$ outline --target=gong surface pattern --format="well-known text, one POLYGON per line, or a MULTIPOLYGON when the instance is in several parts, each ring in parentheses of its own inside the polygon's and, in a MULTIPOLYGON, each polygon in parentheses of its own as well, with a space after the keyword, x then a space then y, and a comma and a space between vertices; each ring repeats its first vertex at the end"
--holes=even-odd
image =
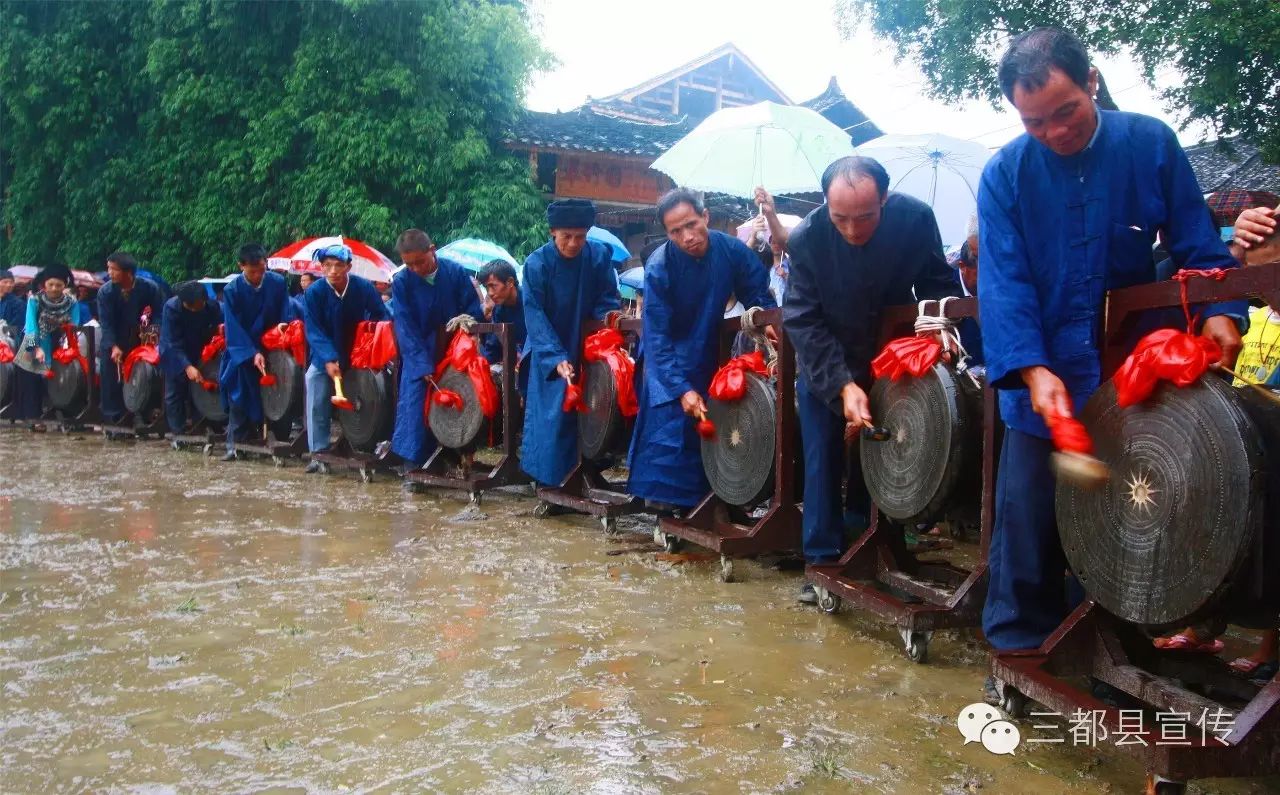
POLYGON ((268 421, 275 422, 300 416, 302 411, 304 374, 290 352, 282 350, 271 350, 266 353, 267 372, 275 376, 276 384, 269 386, 259 385, 264 415, 268 421))
POLYGON ((616 386, 611 370, 605 362, 589 362, 585 368, 585 383, 583 399, 588 410, 578 416, 579 443, 582 456, 588 459, 595 459, 610 451, 625 422, 618 406, 616 386))
MULTIPOLYGON (((221 389, 207 392, 198 382, 190 382, 189 388, 193 403, 199 415, 212 422, 224 422, 227 418, 227 413, 223 405, 221 389)), ((217 382, 219 369, 224 354, 220 353, 208 362, 196 365, 203 379, 217 382)))
POLYGON ((486 419, 481 411, 474 386, 466 374, 449 365, 437 382, 439 388, 457 393, 464 401, 461 409, 440 405, 432 401, 428 413, 429 427, 440 444, 451 449, 468 449, 475 443, 486 427, 486 419))
POLYGON ((701 452, 704 471, 714 493, 727 504, 750 507, 768 497, 773 487, 776 435, 776 394, 771 382, 753 373, 747 373, 747 389, 742 399, 735 401, 708 400, 708 417, 716 427, 715 437, 701 440, 701 452))
POLYGON ((1259 434, 1231 387, 1213 376, 1184 389, 1163 385, 1145 403, 1123 409, 1117 406, 1114 383, 1108 382, 1091 398, 1080 417, 1095 442, 1095 454, 1112 469, 1108 484, 1096 489, 1083 489, 1059 480, 1056 497, 1057 520, 1066 557, 1086 592, 1108 611, 1131 622, 1157 627, 1183 624, 1209 611, 1233 580, 1261 524, 1262 467, 1259 434))
MULTIPOLYGON (((62 364, 55 359, 49 364, 53 377, 47 381, 47 392, 50 404, 53 408, 68 414, 77 414, 85 408, 88 396, 88 383, 86 375, 78 361, 62 364)), ((78 332, 80 351, 88 351, 87 336, 82 332, 78 332)))
POLYGON ((157 408, 162 397, 163 380, 159 368, 141 360, 133 365, 128 379, 122 384, 123 400, 128 411, 139 416, 145 415, 157 408))
POLYGON ((355 406, 355 410, 335 409, 344 436, 354 449, 370 453, 378 442, 389 438, 394 417, 394 399, 390 387, 390 375, 386 372, 360 368, 345 370, 343 377, 345 395, 355 406))

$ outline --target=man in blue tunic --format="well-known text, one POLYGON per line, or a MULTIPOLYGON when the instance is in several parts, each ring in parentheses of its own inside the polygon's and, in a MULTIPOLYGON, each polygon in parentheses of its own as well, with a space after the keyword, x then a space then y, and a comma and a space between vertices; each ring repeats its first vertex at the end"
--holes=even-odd
POLYGON ((585 238, 595 218, 595 206, 591 201, 571 199, 554 202, 548 206, 547 217, 553 239, 526 258, 524 293, 528 356, 524 364, 529 370, 521 459, 523 469, 540 484, 559 486, 578 460, 577 415, 562 411, 567 379, 575 378, 575 363, 581 358, 586 320, 602 320, 621 305, 609 246, 585 238))
POLYGON ((187 424, 190 399, 190 384, 199 382, 203 379, 198 367, 203 347, 215 335, 222 320, 222 311, 217 302, 208 300, 204 287, 197 281, 189 281, 178 284, 174 296, 165 302, 162 315, 159 348, 161 369, 165 377, 164 395, 165 415, 170 432, 176 435, 184 432, 187 424))
MULTIPOLYGON (((524 304, 514 265, 504 260, 496 259, 486 264, 477 275, 477 282, 485 289, 489 299, 493 304, 491 323, 505 323, 510 325, 510 339, 513 349, 513 359, 517 368, 516 385, 521 396, 526 395, 528 386, 528 368, 520 365, 525 352, 527 335, 524 312, 524 304)), ((502 363, 502 348, 498 335, 486 335, 483 340, 483 354, 492 365, 502 363)))
MULTIPOLYGON (((299 318, 296 307, 289 298, 287 281, 284 276, 267 270, 267 254, 262 244, 250 243, 239 247, 238 258, 240 273, 223 290, 223 305, 226 345, 218 376, 222 398, 228 413, 225 461, 236 459, 235 445, 248 429, 256 429, 264 422, 259 379, 266 366, 266 356, 261 340, 264 333, 279 325, 299 318)), ((289 421, 285 420, 270 429, 277 440, 287 440, 291 431, 289 421)))
MULTIPOLYGON (((990 384, 999 390, 1000 414, 1007 426, 999 465, 994 532, 989 555, 990 581, 983 617, 984 634, 996 650, 1037 648, 1060 623, 1070 607, 1063 573, 1066 565, 1056 526, 1050 436, 1042 416, 1074 416, 1100 383, 1099 337, 1106 291, 1156 280, 1151 248, 1158 233, 1178 266, 1189 269, 1236 267, 1214 226, 1191 168, 1171 129, 1157 120, 1132 113, 1101 111, 1092 100, 1099 80, 1080 41, 1065 31, 1041 27, 1014 38, 998 69, 1001 90, 1019 113, 1027 133, 1004 146, 985 166, 978 199, 982 277, 978 284, 984 347, 990 384)), ((1244 305, 1224 304, 1206 308, 1201 332, 1219 343, 1230 361, 1241 347, 1235 315, 1244 316, 1244 305)), ((990 701, 1000 697, 989 678, 984 694, 990 701)))
POLYGON ((768 271, 750 249, 735 237, 708 229, 709 215, 700 197, 688 189, 678 188, 662 196, 656 210, 669 240, 652 253, 645 266, 643 333, 646 361, 638 398, 639 410, 629 456, 629 493, 663 509, 695 507, 710 491, 701 462, 700 443, 694 423, 707 409, 703 398, 718 367, 719 331, 729 297, 736 296, 746 307, 776 308, 769 286, 768 271))
MULTIPOLYGON (((372 282, 351 273, 351 251, 346 245, 336 244, 317 250, 314 255, 325 278, 314 282, 303 297, 304 319, 310 361, 305 380, 308 444, 311 455, 329 450, 332 413, 333 378, 341 376, 343 369, 348 365, 356 327, 362 321, 389 320, 385 306, 372 282)), ((305 470, 308 475, 327 471, 322 462, 313 459, 305 470)))
MULTIPOLYGON (((851 156, 833 162, 822 175, 822 189, 827 202, 812 213, 790 233, 791 271, 783 324, 797 354, 797 399, 805 467, 803 549, 809 564, 833 563, 844 553, 844 521, 841 510, 841 484, 846 468, 850 469, 845 503, 850 523, 864 529, 869 519, 869 501, 856 452, 846 460, 846 427, 853 432, 872 422, 867 394, 871 379, 870 362, 876 356, 883 308, 961 294, 957 273, 946 262, 934 214, 928 205, 908 195, 888 192, 889 177, 882 165, 873 159, 851 156)), ((803 585, 800 601, 817 602, 812 585, 803 585)))
POLYGON ((392 278, 391 288, 395 314, 394 330, 401 361, 399 390, 391 449, 410 468, 420 468, 438 446, 424 420, 424 408, 429 378, 433 375, 436 364, 438 333, 446 323, 461 315, 467 315, 474 319, 482 317, 480 303, 468 272, 456 262, 437 256, 435 244, 423 230, 409 229, 400 235, 396 246, 406 267, 392 278))
POLYGON ((99 290, 97 299, 101 336, 99 349, 100 407, 105 420, 109 423, 118 423, 126 416, 119 370, 129 352, 141 342, 142 317, 147 316, 148 323, 158 324, 164 303, 162 291, 154 282, 137 276, 138 265, 133 256, 124 252, 116 252, 107 257, 107 270, 110 281, 99 290))

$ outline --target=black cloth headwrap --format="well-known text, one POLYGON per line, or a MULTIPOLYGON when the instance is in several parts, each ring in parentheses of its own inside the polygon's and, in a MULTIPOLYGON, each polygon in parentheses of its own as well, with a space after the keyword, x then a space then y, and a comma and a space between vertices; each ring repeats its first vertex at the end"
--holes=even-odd
POLYGON ((553 202, 547 208, 547 219, 549 227, 553 229, 561 228, 565 229, 590 228, 594 223, 596 212, 596 207, 592 201, 583 199, 566 199, 553 202))
POLYGON ((204 285, 194 280, 181 283, 174 289, 182 304, 195 304, 208 298, 204 285))
POLYGON ((46 281, 51 278, 55 278, 64 282, 67 286, 71 286, 75 280, 71 271, 67 266, 59 264, 54 264, 46 267, 37 273, 33 285, 33 289, 37 291, 42 290, 46 281))
POLYGON ((7 270, 0 270, 0 280, 4 280, 6 279, 13 280, 14 277, 11 271, 7 270))

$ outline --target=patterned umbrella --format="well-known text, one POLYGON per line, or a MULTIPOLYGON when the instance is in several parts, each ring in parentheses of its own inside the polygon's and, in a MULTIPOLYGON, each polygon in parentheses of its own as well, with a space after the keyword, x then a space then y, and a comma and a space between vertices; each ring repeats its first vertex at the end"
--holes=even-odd
POLYGON ((312 256, 317 249, 332 245, 343 244, 352 250, 352 273, 375 282, 389 282, 395 266, 391 260, 376 249, 361 241, 339 236, 329 236, 305 239, 288 245, 271 255, 267 265, 274 270, 321 275, 318 263, 313 262, 312 256))
POLYGON ((436 251, 438 255, 455 262, 471 272, 475 273, 492 260, 503 260, 511 264, 516 270, 518 282, 522 283, 522 266, 503 248, 495 243, 475 238, 464 238, 452 242, 436 251))

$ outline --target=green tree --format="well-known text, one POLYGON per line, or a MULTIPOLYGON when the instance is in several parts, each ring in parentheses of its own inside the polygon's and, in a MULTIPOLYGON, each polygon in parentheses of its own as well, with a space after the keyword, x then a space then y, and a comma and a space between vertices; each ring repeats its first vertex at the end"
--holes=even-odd
POLYGON ((1094 54, 1133 53, 1150 85, 1157 71, 1170 66, 1181 76, 1182 86, 1164 91, 1163 97, 1184 123, 1207 122, 1220 137, 1242 132, 1258 140, 1270 161, 1280 160, 1280 4, 1272 0, 1144 0, 1140 2, 1112 3, 1081 0, 836 0, 836 21, 847 36, 868 20, 874 32, 894 42, 899 59, 908 58, 918 64, 929 82, 928 93, 947 102, 971 97, 1000 101, 995 67, 1011 36, 1042 24, 1061 27, 1078 34, 1094 54))
POLYGON ((339 233, 363 239, 389 253, 401 228, 418 225, 444 241, 463 234, 486 237, 521 254, 546 240, 541 201, 525 161, 498 148, 496 142, 518 112, 531 71, 548 65, 548 57, 531 33, 522 3, 499 0, 346 0, 259 2, 168 0, 45 3, 8 0, 0 7, 0 169, 5 227, 0 262, 64 260, 76 266, 96 267, 111 250, 124 247, 171 279, 231 270, 235 245, 252 238, 274 247, 305 236, 339 233))

